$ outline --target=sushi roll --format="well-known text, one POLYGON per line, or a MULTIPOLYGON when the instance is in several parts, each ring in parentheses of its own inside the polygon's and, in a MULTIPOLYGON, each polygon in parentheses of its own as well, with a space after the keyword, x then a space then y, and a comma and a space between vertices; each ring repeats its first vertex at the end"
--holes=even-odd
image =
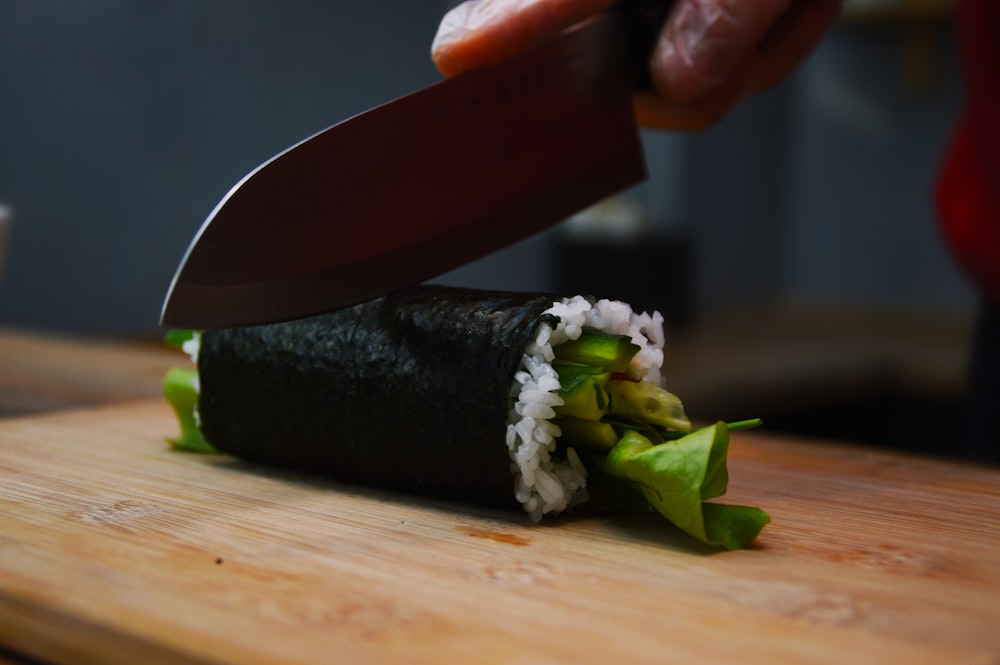
POLYGON ((768 522, 767 514, 755 508, 706 502, 724 494, 728 477, 725 461, 729 427, 724 422, 693 431, 679 398, 663 388, 663 316, 636 312, 624 302, 589 298, 472 290, 425 285, 407 288, 366 303, 309 318, 274 324, 193 333, 181 343, 195 361, 197 370, 177 370, 166 377, 165 390, 182 423, 176 446, 227 453, 254 462, 307 471, 345 482, 522 510, 534 520, 572 510, 651 506, 699 540, 730 549, 746 546, 768 522))

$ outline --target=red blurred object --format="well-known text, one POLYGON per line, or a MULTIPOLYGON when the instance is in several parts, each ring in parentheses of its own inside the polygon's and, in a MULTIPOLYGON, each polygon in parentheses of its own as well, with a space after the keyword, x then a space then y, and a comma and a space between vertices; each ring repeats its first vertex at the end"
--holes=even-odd
POLYGON ((1000 305, 1000 4, 995 0, 957 0, 956 8, 962 58, 967 88, 967 104, 937 187, 937 200, 943 232, 958 260, 985 296, 995 305, 1000 305))

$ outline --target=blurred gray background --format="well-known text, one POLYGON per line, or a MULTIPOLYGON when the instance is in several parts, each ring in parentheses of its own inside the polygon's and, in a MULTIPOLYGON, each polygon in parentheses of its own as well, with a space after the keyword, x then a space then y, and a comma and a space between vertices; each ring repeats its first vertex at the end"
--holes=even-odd
MULTIPOLYGON (((219 198, 248 170, 297 139, 369 107, 439 80, 427 52, 438 21, 450 3, 388 0, 378 3, 235 1, 195 2, 7 0, 0 7, 0 201, 14 209, 9 265, 0 288, 0 325, 119 335, 154 335, 161 299, 187 243, 219 198)), ((951 23, 935 22, 930 73, 920 85, 907 80, 908 29, 894 22, 843 22, 798 73, 778 89, 754 99, 714 129, 698 135, 645 134, 651 179, 627 195, 644 209, 656 236, 687 239, 691 263, 686 285, 663 284, 663 289, 688 288, 698 312, 782 299, 951 312, 969 311, 974 297, 940 241, 931 200, 933 184, 962 96, 951 23)), ((443 280, 473 286, 540 289, 561 287, 551 269, 552 238, 544 235, 449 275, 443 280)))
MULTIPOLYGON (((0 325, 101 335, 154 335, 162 297, 187 243, 220 197, 247 171, 288 144, 355 113, 438 80, 428 49, 441 15, 451 3, 396 0, 374 3, 248 1, 6 0, 0 8, 0 201, 15 212, 9 257, 0 291, 0 325)), ((754 99, 714 129, 698 135, 645 134, 651 181, 626 195, 648 215, 655 237, 686 239, 690 264, 684 284, 662 284, 662 290, 687 289, 698 313, 786 300, 963 314, 971 309, 974 295, 940 243, 931 200, 932 187, 962 96, 950 21, 931 22, 930 58, 920 81, 907 74, 913 43, 908 23, 843 21, 802 69, 779 89, 754 99)), ((549 260, 557 244, 548 233, 446 276, 444 281, 475 286, 538 289, 561 287, 549 260)))
MULTIPOLYGON (((964 97, 948 0, 849 0, 844 16, 816 53, 784 85, 750 100, 713 129, 697 134, 643 133, 651 178, 598 210, 439 278, 446 283, 477 287, 596 293, 663 310, 673 333, 664 371, 694 417, 737 419, 761 415, 770 430, 908 447, 937 453, 959 451, 963 423, 964 375, 976 297, 941 241, 932 200, 934 184, 964 97)), ((439 80, 429 56, 430 43, 449 2, 330 3, 325 0, 171 0, 7 1, 0 3, 0 202, 14 210, 9 255, 0 287, 0 329, 159 343, 158 315, 168 284, 188 243, 214 205, 244 174, 279 150, 335 122, 439 80)))

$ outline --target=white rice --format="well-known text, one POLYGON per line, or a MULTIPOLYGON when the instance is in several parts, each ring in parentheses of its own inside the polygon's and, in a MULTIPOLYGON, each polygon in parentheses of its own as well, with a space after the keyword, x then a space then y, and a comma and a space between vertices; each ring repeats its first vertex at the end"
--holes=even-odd
POLYGON ((564 402, 556 392, 559 387, 558 373, 550 364, 554 357, 553 347, 579 337, 584 327, 629 336, 640 348, 630 367, 643 379, 660 385, 664 343, 663 318, 660 312, 636 314, 626 303, 604 299, 594 302, 579 295, 553 303, 545 313, 559 318, 555 327, 543 321, 539 326, 534 341, 527 346, 511 390, 511 402, 506 437, 515 483, 515 496, 534 522, 544 515, 560 513, 587 500, 586 472, 575 450, 567 448, 565 459, 553 458, 560 429, 549 420, 555 416, 554 408, 564 402))
MULTIPOLYGON (((200 352, 202 331, 193 331, 190 339, 184 341, 181 347, 182 351, 190 357, 194 365, 197 366, 199 352, 200 352)), ((199 401, 195 399, 193 410, 193 418, 196 426, 200 429, 201 423, 199 408, 199 401)), ((191 384, 196 394, 200 392, 200 376, 196 373, 194 373, 191 380, 191 384)))
POLYGON ((197 365, 199 351, 200 351, 202 333, 199 331, 192 331, 192 337, 184 341, 181 347, 184 352, 189 355, 194 364, 197 365))

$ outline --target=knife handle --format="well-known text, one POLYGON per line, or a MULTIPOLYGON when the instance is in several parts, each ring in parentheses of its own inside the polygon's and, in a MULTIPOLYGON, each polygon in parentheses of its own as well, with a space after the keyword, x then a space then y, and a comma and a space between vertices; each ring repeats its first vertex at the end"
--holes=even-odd
POLYGON ((674 0, 620 0, 617 6, 622 15, 628 44, 628 55, 632 72, 634 89, 639 91, 648 90, 652 85, 649 62, 659 37, 660 32, 674 4, 674 0))

